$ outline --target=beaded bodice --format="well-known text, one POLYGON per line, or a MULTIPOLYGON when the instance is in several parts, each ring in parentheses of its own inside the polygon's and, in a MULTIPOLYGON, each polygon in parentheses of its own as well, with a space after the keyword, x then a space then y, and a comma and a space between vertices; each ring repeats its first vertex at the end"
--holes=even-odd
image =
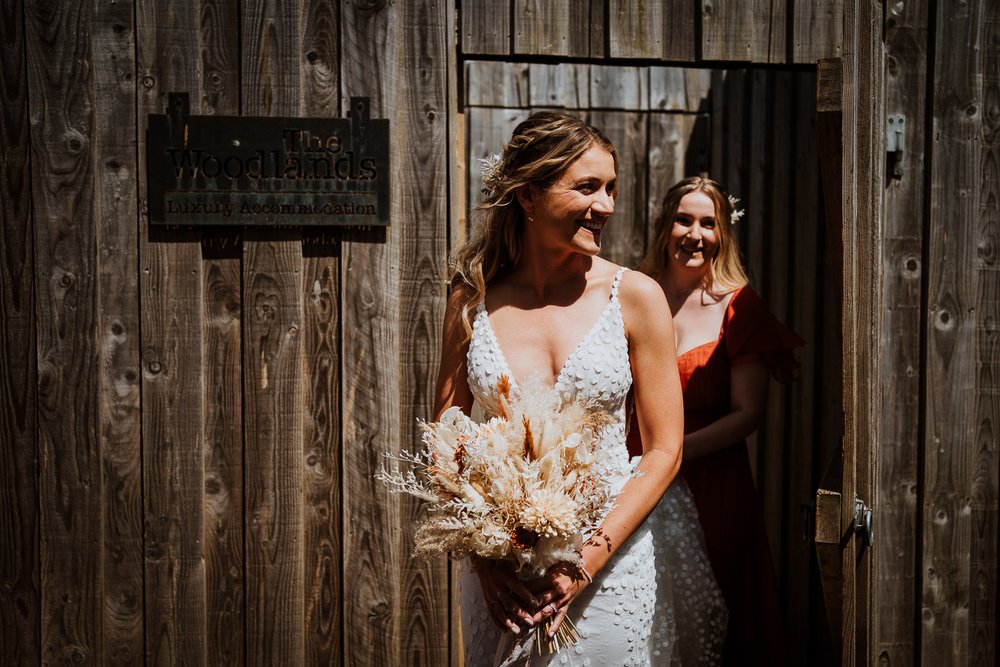
MULTIPOLYGON (((632 383, 627 342, 618 294, 621 277, 626 269, 622 267, 618 271, 613 281, 608 304, 563 365, 551 390, 557 391, 564 402, 577 400, 606 412, 614 417, 614 424, 605 433, 609 463, 623 471, 628 468, 629 458, 624 442, 625 426, 625 400, 632 383)), ((477 402, 487 416, 495 415, 497 406, 496 386, 501 375, 506 375, 517 392, 517 384, 490 323, 484 303, 480 302, 473 321, 473 330, 467 358, 469 386, 477 402)))

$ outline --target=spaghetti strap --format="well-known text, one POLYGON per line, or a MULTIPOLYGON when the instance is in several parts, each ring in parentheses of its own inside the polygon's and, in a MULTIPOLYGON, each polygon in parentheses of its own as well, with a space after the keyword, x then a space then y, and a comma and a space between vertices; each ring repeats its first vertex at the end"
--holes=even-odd
POLYGON ((616 302, 618 301, 618 297, 619 289, 620 282, 623 275, 629 269, 623 266, 619 268, 613 280, 611 291, 611 301, 616 302))

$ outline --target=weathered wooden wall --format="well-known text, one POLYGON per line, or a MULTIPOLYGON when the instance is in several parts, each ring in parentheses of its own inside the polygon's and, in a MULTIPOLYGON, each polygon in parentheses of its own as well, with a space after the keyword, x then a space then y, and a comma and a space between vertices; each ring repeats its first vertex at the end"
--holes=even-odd
POLYGON ((380 451, 413 446, 415 418, 429 413, 444 293, 441 268, 479 186, 476 158, 494 150, 519 117, 538 107, 572 108, 607 129, 623 155, 623 192, 607 251, 615 260, 633 264, 641 255, 662 189, 682 175, 705 169, 741 197, 749 213, 739 230, 754 282, 776 312, 807 339, 800 382, 774 393, 755 459, 788 607, 792 655, 799 664, 815 664, 834 638, 824 638, 804 505, 841 438, 840 275, 815 261, 844 252, 853 288, 877 292, 879 252, 883 311, 865 311, 877 298, 856 305, 851 333, 850 401, 862 407, 849 437, 863 440, 856 488, 875 499, 877 543, 851 575, 861 606, 850 606, 852 664, 994 664, 997 660, 998 547, 997 336, 998 112, 1000 21, 995 1, 885 3, 885 82, 871 72, 880 56, 882 3, 571 0, 452 2, 349 3, 338 0, 77 3, 6 0, 0 2, 0 494, 0 664, 457 664, 448 565, 409 559, 414 504, 386 494, 372 479, 380 451), (370 96, 373 113, 392 122, 392 225, 385 233, 149 228, 145 218, 144 133, 147 113, 162 112, 168 91, 189 91, 194 113, 342 116, 349 96, 370 96), (890 158, 881 193, 847 184, 843 201, 865 228, 824 234, 812 134, 813 64, 825 57, 843 57, 851 92, 851 122, 866 140, 846 166, 879 164, 882 111, 870 101, 884 84, 887 112, 907 116, 901 178, 892 178, 890 158), (880 415, 872 414, 865 362, 886 379, 880 415), (835 237, 863 245, 835 247, 835 237))
POLYGON ((753 283, 777 314, 809 342, 799 355, 802 365, 799 380, 791 387, 774 387, 767 417, 753 443, 756 471, 787 608, 788 640, 796 664, 813 663, 826 648, 819 598, 811 539, 811 501, 820 477, 839 443, 840 413, 824 409, 827 403, 840 400, 835 389, 840 375, 837 309, 829 307, 839 294, 829 271, 817 270, 817 257, 824 257, 826 238, 820 196, 815 121, 815 73, 810 71, 722 70, 588 64, 532 64, 469 60, 464 69, 464 114, 467 131, 469 218, 474 225, 472 209, 481 199, 481 158, 499 150, 517 122, 536 109, 562 107, 581 115, 603 130, 620 150, 620 196, 603 244, 602 256, 635 268, 644 256, 661 199, 669 186, 686 175, 708 173, 736 195, 747 212, 736 228, 753 283))
POLYGON ((460 15, 460 44, 463 54, 474 56, 545 56, 580 59, 643 59, 676 63, 715 62, 813 65, 822 57, 839 57, 843 35, 844 0, 749 0, 738 2, 723 0, 564 0, 462 0, 460 15))
POLYGON ((174 4, 146 1, 88 4, 26 0, 0 4, 0 64, 3 224, 0 263, 0 664, 442 665, 450 660, 448 563, 410 559, 414 504, 388 494, 372 479, 382 451, 416 446, 416 419, 430 412, 445 287, 441 271, 448 248, 449 133, 453 6, 442 2, 358 3, 318 0, 285 3, 227 0, 174 4), (368 96, 373 115, 391 120, 392 226, 384 232, 149 227, 145 215, 145 132, 147 113, 162 113, 169 91, 190 92, 193 114, 340 116, 350 96, 368 96))
POLYGON ((1000 412, 997 377, 1000 354, 997 253, 1000 216, 1000 136, 998 132, 1000 89, 1000 12, 995 2, 935 3, 924 1, 886 6, 886 113, 905 115, 905 149, 896 161, 902 174, 885 176, 884 310, 882 336, 886 379, 878 475, 879 549, 875 552, 878 582, 872 659, 888 665, 995 665, 998 660, 998 498, 1000 463, 997 435, 1000 412))

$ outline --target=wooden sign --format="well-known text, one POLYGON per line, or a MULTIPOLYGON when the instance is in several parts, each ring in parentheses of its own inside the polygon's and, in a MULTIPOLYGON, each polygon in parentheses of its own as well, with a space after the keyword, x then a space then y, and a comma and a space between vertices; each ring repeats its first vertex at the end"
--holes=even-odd
POLYGON ((332 225, 385 226, 389 225, 389 121, 369 118, 369 98, 351 98, 350 118, 317 118, 190 116, 187 93, 170 93, 166 115, 150 114, 147 135, 149 219, 156 224, 209 225, 332 225))

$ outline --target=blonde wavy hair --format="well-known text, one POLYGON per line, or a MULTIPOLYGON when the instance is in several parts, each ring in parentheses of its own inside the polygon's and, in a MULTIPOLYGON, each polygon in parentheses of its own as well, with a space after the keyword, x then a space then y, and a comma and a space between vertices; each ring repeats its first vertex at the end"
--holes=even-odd
POLYGON ((665 269, 667 261, 666 249, 680 203, 684 196, 693 192, 704 192, 714 203, 716 220, 715 229, 717 241, 716 251, 710 261, 707 291, 717 296, 726 294, 742 287, 749 282, 741 260, 737 239, 732 227, 734 207, 728 195, 716 181, 701 176, 685 178, 673 185, 664 196, 659 213, 654 223, 654 239, 650 245, 642 265, 642 271, 655 277, 665 269))
POLYGON ((544 111, 533 114, 516 126, 509 142, 505 144, 500 155, 484 171, 485 198, 473 212, 477 222, 469 239, 455 250, 452 256, 450 281, 453 287, 464 285, 472 292, 462 309, 461 316, 467 335, 472 331, 470 315, 484 299, 487 285, 497 276, 511 272, 517 264, 520 254, 525 214, 517 198, 517 191, 531 184, 544 189, 551 187, 577 159, 593 146, 602 147, 612 155, 616 176, 619 166, 617 153, 613 145, 601 131, 577 117, 560 112, 544 111))

